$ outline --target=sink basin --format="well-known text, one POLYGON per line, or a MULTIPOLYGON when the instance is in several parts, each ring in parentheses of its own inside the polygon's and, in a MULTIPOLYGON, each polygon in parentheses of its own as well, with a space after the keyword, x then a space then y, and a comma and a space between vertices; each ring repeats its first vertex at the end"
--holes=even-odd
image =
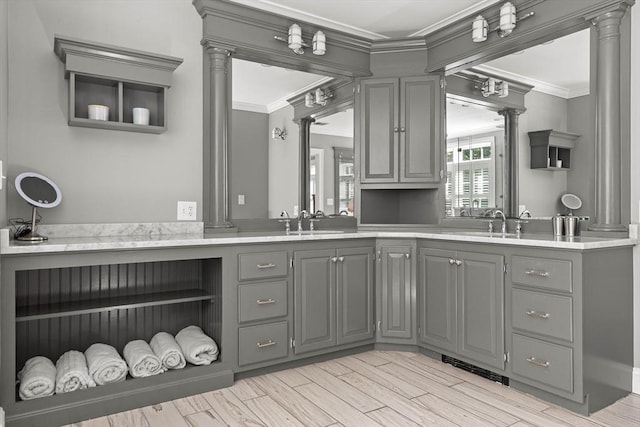
POLYGON ((489 237, 494 238, 515 238, 520 236, 516 233, 507 233, 493 232, 491 233, 487 231, 457 231, 452 233, 453 234, 465 235, 472 236, 489 237))

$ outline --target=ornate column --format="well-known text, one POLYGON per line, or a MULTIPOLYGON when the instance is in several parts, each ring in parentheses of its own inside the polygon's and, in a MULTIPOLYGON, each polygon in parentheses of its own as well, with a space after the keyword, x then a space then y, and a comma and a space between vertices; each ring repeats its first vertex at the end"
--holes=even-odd
POLYGON ((519 209, 519 190, 518 167, 519 156, 518 143, 518 118, 520 113, 511 107, 498 112, 504 117, 505 127, 505 143, 503 177, 503 209, 506 216, 516 217, 520 214, 519 209), (504 185, 509 182, 509 186, 504 185), (504 190, 507 186, 507 191, 504 190))
POLYGON ((228 179, 228 136, 229 132, 230 92, 229 50, 210 45, 206 42, 204 45, 209 68, 205 75, 209 81, 205 81, 204 150, 203 178, 204 204, 203 219, 205 223, 205 228, 229 228, 233 226, 229 221, 228 179))
POLYGON ((621 161, 620 80, 620 24, 626 10, 622 9, 606 13, 594 19, 593 23, 598 31, 597 66, 596 136, 595 163, 595 220, 590 229, 596 231, 625 231, 627 227, 621 224, 621 184, 620 165, 621 161))
POLYGON ((308 210, 310 207, 310 126, 315 120, 315 119, 308 117, 299 120, 298 124, 299 126, 300 147, 299 152, 299 175, 300 179, 299 198, 299 210, 308 210))

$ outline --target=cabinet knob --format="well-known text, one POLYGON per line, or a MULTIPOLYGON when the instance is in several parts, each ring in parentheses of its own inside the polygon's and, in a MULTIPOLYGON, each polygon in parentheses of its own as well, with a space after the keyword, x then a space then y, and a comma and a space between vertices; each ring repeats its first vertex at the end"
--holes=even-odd
POLYGON ((334 257, 336 256, 330 258, 331 262, 336 263, 338 261, 338 257, 334 257))
POLYGON ((401 127, 400 130, 400 132, 404 133, 405 132, 405 128, 403 127, 401 127))
POLYGON ((398 133, 399 132, 399 128, 398 127, 394 127, 394 133, 398 133))
POLYGON ((338 256, 338 261, 340 262, 344 262, 344 256, 340 256, 339 258, 338 256))
POLYGON ((455 263, 458 267, 459 266, 462 264, 462 261, 458 259, 456 261, 455 259, 455 263))
POLYGON ((449 260, 449 264, 452 265, 454 265, 456 261, 455 259, 451 258, 449 260))
POLYGON ((410 253, 405 253, 404 255, 406 259, 410 259, 410 253))

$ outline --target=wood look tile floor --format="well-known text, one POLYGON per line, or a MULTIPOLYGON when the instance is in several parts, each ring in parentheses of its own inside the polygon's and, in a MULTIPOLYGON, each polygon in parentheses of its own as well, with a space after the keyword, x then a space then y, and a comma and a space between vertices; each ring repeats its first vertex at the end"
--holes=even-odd
POLYGON ((131 427, 300 426, 507 426, 521 427, 535 426, 636 427, 640 425, 640 395, 631 395, 587 418, 554 405, 419 354, 399 352, 370 351, 363 353, 260 376, 239 380, 231 387, 77 423, 66 427, 131 427))

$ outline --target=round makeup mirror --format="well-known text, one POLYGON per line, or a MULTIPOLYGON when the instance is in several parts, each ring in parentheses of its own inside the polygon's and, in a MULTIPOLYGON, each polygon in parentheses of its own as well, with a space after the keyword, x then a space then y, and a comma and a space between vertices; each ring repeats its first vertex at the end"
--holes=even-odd
POLYGON ((567 193, 561 196, 561 203, 568 209, 571 214, 573 210, 575 210, 579 209, 582 205, 582 201, 581 200, 577 195, 569 193, 567 193))
POLYGON ((36 231, 37 208, 52 208, 58 206, 62 200, 62 194, 58 186, 51 180, 45 176, 34 172, 25 172, 18 175, 15 180, 15 186, 18 193, 26 202, 32 206, 32 215, 30 225, 25 227, 18 232, 15 237, 18 241, 39 242, 47 240, 47 237, 39 235, 36 231))

